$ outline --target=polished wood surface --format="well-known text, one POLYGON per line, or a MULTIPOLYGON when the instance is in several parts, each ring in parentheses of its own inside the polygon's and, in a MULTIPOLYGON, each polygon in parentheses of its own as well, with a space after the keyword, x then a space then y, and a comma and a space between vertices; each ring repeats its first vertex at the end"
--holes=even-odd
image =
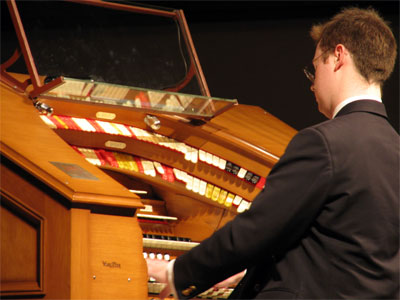
POLYGON ((72 240, 77 242, 72 244, 71 267, 73 276, 71 276, 71 298, 76 299, 142 299, 147 293, 147 271, 142 252, 142 232, 135 218, 128 216, 108 215, 96 213, 91 213, 86 209, 72 209, 71 213, 72 223, 72 240))
MULTIPOLYGON (((186 160, 181 153, 138 139, 104 133, 65 129, 51 129, 39 118, 39 113, 26 96, 2 84, 1 89, 1 152, 10 162, 34 178, 52 192, 48 201, 49 208, 42 213, 37 207, 43 201, 26 199, 32 187, 24 188, 17 201, 40 216, 29 228, 26 219, 17 220, 6 207, 2 208, 6 216, 4 230, 19 222, 18 228, 26 228, 26 242, 17 244, 44 251, 43 266, 30 264, 29 274, 40 273, 44 280, 32 279, 32 274, 28 282, 36 288, 26 293, 33 296, 40 294, 46 298, 55 295, 59 298, 86 299, 97 299, 124 298, 139 299, 147 297, 146 268, 141 251, 168 254, 173 258, 182 254, 181 250, 147 248, 143 249, 141 233, 190 238, 193 242, 200 242, 237 215, 237 206, 228 206, 189 190, 182 181, 171 182, 139 172, 111 166, 97 166, 90 164, 70 146, 116 151, 160 163, 171 168, 176 168, 251 202, 261 192, 261 188, 230 173, 200 161, 194 163, 186 160), (50 162, 59 162, 77 165, 98 180, 73 178, 50 162), (55 279, 49 274, 57 274, 57 270, 50 261, 61 259, 58 253, 60 247, 64 250, 62 281, 65 285, 60 291, 48 289, 55 279), (155 222, 136 217, 136 213, 142 213, 144 205, 153 207, 151 214, 175 217, 176 220, 155 222), (54 226, 48 226, 53 205, 60 208, 65 220, 62 225, 53 220, 54 226), (47 244, 48 237, 61 229, 67 237, 63 243, 47 244), (41 248, 29 241, 39 235, 39 224, 44 224, 44 244, 41 248), (147 189, 150 193, 141 197, 127 190, 147 189), (126 146, 120 150, 109 146, 109 141, 122 143, 126 146)), ((156 133, 160 134, 199 150, 203 150, 227 160, 265 178, 284 151, 285 147, 297 131, 258 107, 238 105, 207 122, 195 122, 175 116, 157 114, 162 126, 156 133)), ((54 109, 54 114, 91 119, 98 119, 123 124, 151 131, 144 121, 146 114, 114 107, 38 98, 54 109)), ((14 294, 23 295, 27 289, 26 285, 14 294)), ((12 253, 8 248, 2 249, 8 258, 12 253)), ((2 295, 13 294, 4 290, 5 285, 2 281, 2 295)), ((24 75, 12 74, 23 81, 24 75)), ((32 261, 33 257, 25 257, 26 261, 32 261)), ((2 183, 2 192, 7 190, 2 183)), ((14 273, 6 272, 9 278, 14 273)), ((10 240, 8 233, 4 238, 10 240)))
POLYGON ((34 177, 2 156, 1 171, 1 206, 2 212, 1 225, 1 297, 29 295, 51 299, 70 299, 69 282, 71 274, 69 266, 71 257, 69 251, 71 243, 70 236, 70 216, 63 197, 55 193, 34 177))
POLYGON ((41 121, 38 112, 27 97, 2 84, 0 97, 1 105, 1 214, 1 276, 0 286, 2 298, 14 297, 27 297, 37 299, 145 299, 147 295, 147 271, 143 257, 141 240, 142 232, 134 215, 136 209, 143 206, 138 196, 128 191, 128 189, 85 160, 41 121), (90 177, 84 178, 74 177, 75 173, 66 172, 55 166, 52 162, 71 165, 90 177))
POLYGON ((22 94, 14 92, 11 88, 1 84, 1 92, 0 97, 1 105, 0 109, 1 141, 1 149, 2 153, 30 172, 73 202, 80 202, 105 205, 109 204, 127 207, 140 207, 141 203, 138 197, 131 193, 116 182, 112 180, 97 168, 88 163, 71 148, 49 128, 45 127, 39 116, 38 112, 34 107, 29 99, 22 94), (59 162, 78 165, 98 179, 99 180, 85 180, 72 177, 54 166, 49 162, 59 162))
POLYGON ((1 207, 1 244, 8 246, 1 248, 1 279, 3 283, 3 288, 10 291, 14 290, 29 291, 35 290, 39 293, 42 289, 43 275, 43 257, 41 252, 43 239, 43 219, 37 214, 20 205, 12 196, 2 192, 3 204, 1 207), (27 268, 14 268, 19 265, 23 265, 27 268))

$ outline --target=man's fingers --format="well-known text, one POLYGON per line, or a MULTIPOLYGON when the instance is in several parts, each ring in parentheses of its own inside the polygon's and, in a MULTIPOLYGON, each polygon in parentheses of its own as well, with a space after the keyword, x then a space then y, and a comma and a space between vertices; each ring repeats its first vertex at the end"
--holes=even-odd
POLYGON ((159 297, 162 299, 164 299, 171 295, 171 289, 169 285, 168 285, 160 292, 159 297))
POLYGON ((152 277, 161 283, 167 283, 167 268, 168 262, 163 260, 155 259, 148 259, 147 257, 146 262, 147 262, 148 274, 149 277, 152 277))

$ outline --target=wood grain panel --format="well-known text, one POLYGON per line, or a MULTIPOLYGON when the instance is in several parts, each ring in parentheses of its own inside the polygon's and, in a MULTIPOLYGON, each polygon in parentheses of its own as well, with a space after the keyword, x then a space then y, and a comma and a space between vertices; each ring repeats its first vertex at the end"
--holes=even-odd
POLYGON ((4 191, 1 191, 1 251, 0 255, 1 261, 1 293, 16 293, 21 294, 32 293, 37 294, 44 293, 43 285, 44 271, 44 218, 32 210, 26 207, 19 201, 4 191))
POLYGON ((92 213, 89 219, 90 269, 91 274, 90 295, 90 299, 145 299, 147 296, 147 268, 143 257, 142 234, 136 218, 124 216, 116 216, 92 213))
MULTIPOLYGON (((33 228, 38 228, 38 219, 42 223, 41 228, 40 241, 36 240, 36 244, 40 246, 43 257, 42 262, 36 261, 35 266, 41 273, 40 275, 36 274, 36 281, 40 279, 40 291, 36 285, 31 287, 26 286, 24 289, 13 287, 10 291, 3 290, 4 286, 2 285, 1 297, 10 296, 24 296, 54 299, 64 299, 69 298, 70 294, 69 290, 70 266, 70 234, 69 230, 70 224, 68 209, 65 205, 67 203, 64 198, 47 187, 35 178, 2 156, 0 170, 2 199, 4 194, 6 195, 19 205, 19 209, 11 209, 7 205, 7 210, 14 215, 13 218, 9 219, 12 227, 20 227, 22 218, 16 219, 15 216, 20 216, 23 211, 27 211, 24 216, 28 215, 28 219, 31 229, 25 225, 22 230, 28 230, 32 234, 30 240, 34 239, 32 231, 33 228)), ((2 242, 1 246, 3 259, 3 252, 13 255, 14 247, 11 242, 2 242)), ((25 269, 32 275, 32 267, 27 264, 22 266, 21 272, 25 273, 25 269)), ((8 235, 11 229, 2 226, 1 235, 3 239, 3 231, 5 231, 4 238, 8 235)), ((28 247, 27 241, 23 241, 23 247, 28 247)), ((11 262, 18 258, 10 258, 11 262)), ((27 253, 32 250, 24 249, 27 253)), ((33 251, 29 254, 36 256, 33 251)), ((36 233, 36 238, 40 237, 36 233)), ((6 270, 2 268, 2 272, 6 270)))

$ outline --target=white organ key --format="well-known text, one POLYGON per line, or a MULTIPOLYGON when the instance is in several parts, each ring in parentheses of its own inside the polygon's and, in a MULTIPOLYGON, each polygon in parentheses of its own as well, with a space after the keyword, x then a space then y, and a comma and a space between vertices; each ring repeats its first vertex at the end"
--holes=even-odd
POLYGON ((187 147, 187 150, 184 157, 186 159, 184 160, 191 161, 192 152, 190 147, 187 147))
POLYGON ((165 139, 165 136, 163 140, 159 142, 159 144, 170 149, 176 150, 176 142, 170 141, 166 138, 165 139))
POLYGON ((248 201, 244 200, 242 200, 237 209, 237 212, 240 213, 241 213, 248 209, 249 205, 248 201))
POLYGON ((183 181, 183 178, 180 170, 175 168, 173 168, 173 172, 175 176, 177 179, 178 180, 183 181))
POLYGON ((207 184, 208 183, 202 180, 200 181, 199 194, 203 196, 204 196, 206 191, 207 184))
POLYGON ((188 150, 186 144, 178 142, 176 144, 176 150, 184 154, 186 154, 186 153, 188 150))
POLYGON ((225 170, 227 161, 224 159, 220 158, 218 167, 220 168, 218 169, 225 170))
POLYGON ((101 164, 101 162, 97 156, 93 149, 83 148, 78 147, 77 149, 83 154, 84 154, 86 160, 92 164, 100 166, 101 164))
POLYGON ((113 134, 118 135, 119 133, 110 123, 98 120, 96 120, 97 124, 107 133, 109 134, 113 134))
POLYGON ((247 210, 250 209, 250 208, 252 204, 252 202, 248 202, 247 209, 247 210))
POLYGON ((162 166, 159 162, 153 161, 154 166, 159 174, 164 174, 165 172, 164 168, 162 166))
MULTIPOLYGON (((181 250, 189 250, 194 247, 198 245, 200 243, 187 241, 167 240, 161 239, 147 238, 143 238, 143 247, 152 248, 164 249, 181 250)), ((156 257, 154 253, 150 253, 149 258, 153 257, 154 258, 156 257)), ((168 254, 169 260, 170 258, 168 254)))
POLYGON ((161 145, 161 143, 165 141, 165 140, 164 136, 161 135, 157 133, 154 133, 153 136, 154 139, 156 144, 161 145))
POLYGON ((86 119, 82 118, 71 117, 73 118, 71 118, 83 131, 92 132, 96 132, 96 130, 86 119))
POLYGON ((195 193, 199 193, 200 184, 200 180, 199 179, 194 177, 193 180, 193 186, 192 191, 195 193))
POLYGON ((194 148, 192 148, 191 162, 195 164, 197 163, 198 159, 198 150, 194 148))
POLYGON ((206 160, 206 155, 205 151, 204 151, 200 149, 199 152, 199 160, 203 162, 207 161, 206 160))
POLYGON ((244 178, 245 174, 246 174, 247 170, 243 168, 240 168, 240 169, 237 175, 239 178, 244 178))
POLYGON ((152 161, 147 160, 143 159, 141 159, 141 161, 143 166, 144 172, 146 175, 150 175, 150 176, 154 177, 156 176, 156 172, 152 161))
MULTIPOLYGON (((143 247, 150 248, 166 249, 179 250, 189 250, 194 247, 198 245, 200 243, 185 241, 171 240, 152 238, 148 238, 144 237, 143 240, 143 247)), ((170 259, 170 256, 166 254, 163 259, 170 259)), ((150 256, 156 258, 155 254, 150 253, 149 258, 150 256)))
POLYGON ((170 147, 176 151, 180 152, 185 153, 181 151, 180 148, 180 144, 182 144, 177 142, 177 141, 172 139, 168 139, 169 141, 170 147))
POLYGON ((155 144, 158 144, 159 140, 157 136, 154 134, 153 133, 149 133, 149 141, 155 144))
POLYGON ((192 190, 193 188, 193 180, 194 180, 193 176, 189 175, 187 175, 188 181, 187 179, 186 189, 188 190, 192 190))
POLYGON ((165 136, 165 141, 163 142, 163 146, 164 145, 169 148, 174 150, 180 152, 178 143, 174 140, 170 138, 166 137, 165 136))
POLYGON ((142 129, 134 127, 131 126, 130 128, 133 132, 137 139, 144 141, 151 141, 151 139, 150 134, 146 131, 142 129))
POLYGON ((215 155, 213 155, 212 158, 212 165, 216 167, 220 166, 219 165, 219 157, 215 155))
POLYGON ((46 118, 48 117, 44 115, 40 115, 41 119, 45 122, 46 126, 47 124, 50 128, 55 129, 58 127, 48 118, 46 118))
POLYGON ((183 181, 186 183, 188 183, 189 179, 190 174, 189 176, 185 171, 180 170, 180 172, 182 180, 183 181))
POLYGON ((153 141, 153 137, 151 133, 147 132, 146 130, 140 129, 139 130, 140 134, 139 135, 141 140, 142 140, 154 143, 153 141))
POLYGON ((238 195, 236 195, 233 201, 233 205, 237 206, 241 203, 242 199, 242 197, 238 195))
POLYGON ((210 153, 206 152, 206 163, 210 164, 211 165, 213 161, 213 155, 210 153))
POLYGON ((131 126, 129 127, 130 129, 137 138, 139 139, 140 135, 141 137, 141 133, 139 129, 140 128, 138 128, 131 126))
POLYGON ((132 135, 131 133, 126 126, 121 124, 116 123, 112 123, 121 131, 121 133, 125 136, 131 137, 132 135))

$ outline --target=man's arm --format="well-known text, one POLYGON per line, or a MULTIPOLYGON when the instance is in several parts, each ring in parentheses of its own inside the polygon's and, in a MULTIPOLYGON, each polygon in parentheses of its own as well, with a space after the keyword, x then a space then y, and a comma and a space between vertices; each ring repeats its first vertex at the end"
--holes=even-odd
POLYGON ((174 271, 174 282, 177 294, 179 299, 190 298, 223 280, 257 263, 261 258, 281 253, 297 242, 316 217, 324 203, 332 175, 332 168, 327 145, 324 138, 320 132, 314 129, 307 129, 298 133, 290 143, 285 153, 280 160, 274 167, 267 179, 266 187, 254 200, 250 209, 238 216, 196 247, 177 258, 173 267, 174 271))

